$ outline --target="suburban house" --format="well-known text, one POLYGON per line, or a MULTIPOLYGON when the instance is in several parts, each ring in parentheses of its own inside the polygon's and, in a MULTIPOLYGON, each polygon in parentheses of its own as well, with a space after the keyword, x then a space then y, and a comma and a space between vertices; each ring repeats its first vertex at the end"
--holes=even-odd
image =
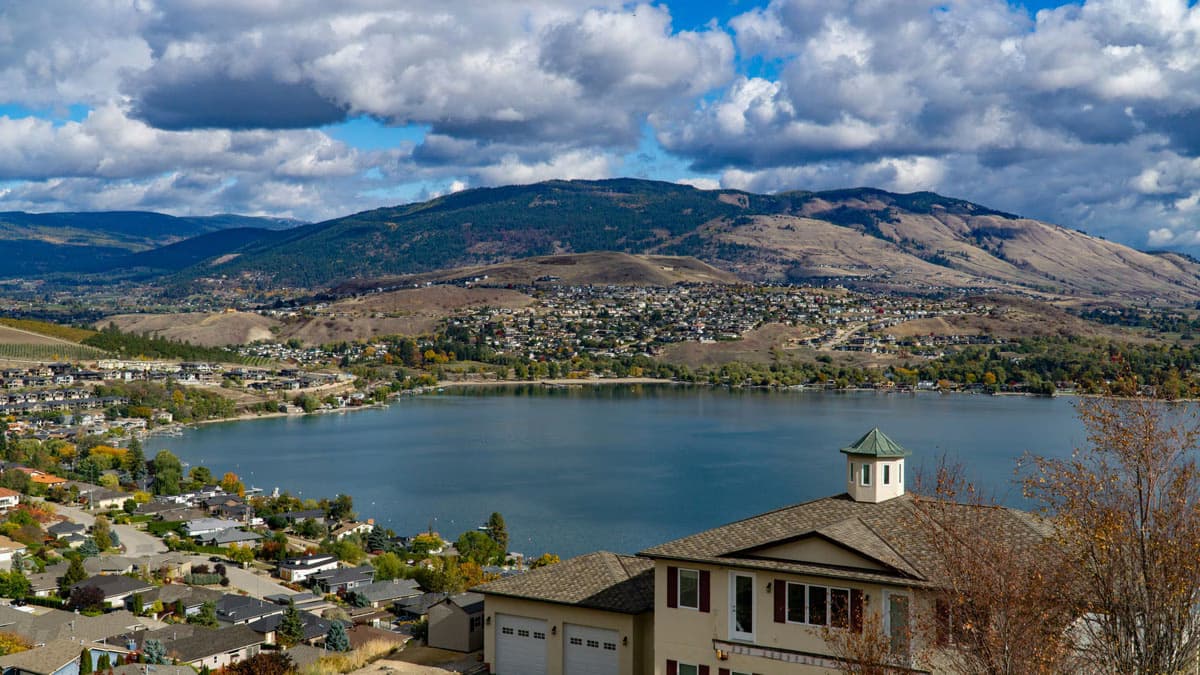
POLYGON ((20 502, 20 493, 16 491, 6 488, 0 488, 0 511, 6 511, 16 507, 20 502))
POLYGON ((145 594, 155 590, 153 585, 129 576, 117 574, 113 575, 97 575, 79 582, 69 589, 72 594, 81 589, 88 588, 97 588, 103 595, 104 601, 109 607, 124 606, 126 599, 137 593, 145 594))
POLYGON ((257 547, 264 536, 256 532, 237 529, 227 529, 214 533, 199 537, 202 544, 209 546, 225 547, 235 543, 244 546, 257 547))
POLYGON ((276 604, 246 596, 230 594, 224 594, 216 603, 216 613, 218 621, 223 625, 242 625, 251 623, 265 617, 283 613, 286 608, 276 604))
POLYGON ((330 533, 331 538, 338 541, 357 534, 365 536, 371 532, 374 527, 374 522, 371 518, 364 522, 350 522, 344 523, 333 529, 330 533))
MULTIPOLYGON (((310 612, 302 611, 298 613, 303 626, 300 642, 305 644, 314 645, 323 643, 331 625, 329 620, 323 619, 310 612)), ((273 645, 277 643, 277 634, 279 626, 284 618, 282 614, 274 614, 248 624, 248 627, 261 634, 266 644, 273 645)))
POLYGON ((32 483, 49 487, 63 485, 67 484, 68 480, 39 470, 26 467, 13 467, 17 470, 28 475, 32 483))
POLYGON ((343 594, 371 584, 374 579, 374 568, 370 564, 352 568, 342 568, 313 574, 309 578, 313 583, 313 587, 325 593, 343 594))
POLYGON ((616 675, 648 675, 654 672, 654 563, 647 559, 599 551, 475 587, 485 598, 485 659, 494 673, 540 673, 557 675, 579 672, 610 673, 616 675))
POLYGON ((286 559, 278 563, 277 574, 282 579, 296 583, 302 583, 312 575, 337 569, 339 565, 336 556, 324 554, 316 554, 286 559))
POLYGON ((81 668, 81 660, 85 647, 88 651, 93 671, 98 666, 103 655, 107 655, 109 664, 116 663, 131 651, 117 647, 82 643, 67 639, 59 639, 36 647, 26 651, 0 656, 0 673, 7 675, 77 675, 81 668))
POLYGON ((134 595, 140 595, 144 612, 157 602, 161 602, 163 609, 162 613, 153 618, 160 619, 167 615, 174 613, 177 606, 182 606, 184 616, 192 616, 199 613, 203 604, 209 602, 217 603, 224 594, 219 591, 202 587, 182 584, 166 584, 154 588, 150 591, 130 595, 126 600, 126 607, 132 610, 134 595))
POLYGON ((188 637, 184 637, 164 643, 168 656, 182 664, 190 665, 198 669, 206 666, 212 670, 216 670, 258 654, 264 642, 263 635, 247 626, 241 625, 215 629, 198 628, 188 637))
POLYGON ((227 520, 210 518, 202 518, 186 522, 183 526, 183 532, 187 537, 198 538, 216 534, 225 530, 235 529, 241 527, 239 522, 227 520))
POLYGON ((46 532, 56 538, 59 538, 74 534, 84 535, 88 529, 84 525, 64 520, 48 527, 46 532))
POLYGON ((373 608, 379 608, 388 606, 402 599, 416 597, 423 594, 417 583, 410 579, 394 579, 386 581, 380 581, 357 587, 352 591, 355 595, 365 599, 368 605, 373 608))
POLYGON ((403 598, 395 602, 393 606, 393 612, 403 619, 410 619, 419 620, 427 617, 431 607, 446 598, 448 594, 444 592, 426 592, 416 596, 403 598))
POLYGON ((484 596, 478 593, 468 592, 448 596, 440 602, 430 607, 428 615, 428 633, 426 643, 431 647, 462 652, 476 651, 484 646, 484 596))
MULTIPOLYGON (((923 644, 915 617, 928 615, 939 628, 950 632, 950 619, 935 615, 933 593, 948 585, 934 538, 939 532, 920 517, 919 502, 905 490, 905 460, 911 453, 874 428, 842 451, 846 464, 834 496, 789 506, 646 549, 636 558, 603 553, 592 554, 477 587, 486 597, 484 618, 485 660, 496 675, 538 675, 580 672, 617 675, 787 675, 839 672, 845 668, 830 640, 879 629, 901 661, 887 665, 897 672, 938 672, 937 645, 923 644), (930 653, 932 663, 912 659, 916 653, 930 653)), ((986 527, 988 534, 1023 549, 1042 542, 1049 532, 1034 514, 1013 509, 942 503, 986 527)))
POLYGON ((11 570, 14 557, 19 554, 23 556, 26 552, 26 546, 19 542, 13 540, 6 536, 0 535, 0 569, 7 570, 11 570))

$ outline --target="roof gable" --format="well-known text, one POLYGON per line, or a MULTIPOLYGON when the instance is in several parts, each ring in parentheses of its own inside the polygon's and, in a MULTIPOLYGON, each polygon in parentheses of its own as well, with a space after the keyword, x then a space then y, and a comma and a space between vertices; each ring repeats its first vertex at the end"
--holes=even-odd
POLYGON ((581 556, 514 576, 494 581, 472 589, 480 593, 565 604, 637 615, 653 608, 653 564, 647 560, 602 551, 581 556))

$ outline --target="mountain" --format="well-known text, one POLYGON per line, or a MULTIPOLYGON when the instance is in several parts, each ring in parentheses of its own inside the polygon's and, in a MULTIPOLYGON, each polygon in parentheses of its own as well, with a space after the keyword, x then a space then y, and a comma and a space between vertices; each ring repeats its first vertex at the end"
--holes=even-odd
POLYGON ((287 232, 260 228, 236 227, 192 237, 175 243, 126 256, 112 262, 115 268, 146 268, 156 270, 175 271, 198 265, 209 260, 228 260, 253 247, 267 245, 285 238, 287 232))
POLYGON ((896 194, 870 188, 761 195, 731 190, 699 190, 685 185, 632 179, 561 181, 464 191, 424 202, 374 210, 290 230, 278 241, 251 245, 233 260, 187 271, 191 277, 246 274, 275 283, 315 288, 350 279, 430 272, 447 268, 494 264, 526 257, 597 251, 692 256, 746 279, 780 282, 835 280, 851 285, 923 292, 955 288, 1191 303, 1200 298, 1200 263, 1181 255, 1145 253, 1077 231, 927 192, 896 194))
MULTIPOLYGON (((157 212, 72 212, 52 213, 0 212, 0 246, 6 254, 0 257, 0 277, 95 272, 123 266, 131 255, 219 231, 252 229, 271 231, 295 227, 302 223, 286 219, 249 217, 230 214, 199 217, 177 217, 158 213, 157 212)), ((202 244, 213 245, 211 240, 202 244)))

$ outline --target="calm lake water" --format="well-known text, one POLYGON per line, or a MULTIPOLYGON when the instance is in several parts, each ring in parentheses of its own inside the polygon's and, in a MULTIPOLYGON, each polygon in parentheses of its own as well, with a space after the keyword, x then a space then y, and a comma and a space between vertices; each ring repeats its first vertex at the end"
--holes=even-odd
POLYGON ((911 451, 909 475, 934 467, 942 456, 964 462, 971 477, 1009 505, 1024 505, 1013 479, 1016 461, 1025 451, 1062 457, 1085 440, 1071 400, 963 395, 731 391, 665 385, 548 389, 540 387, 484 388, 402 399, 390 407, 345 413, 216 424, 187 431, 183 437, 151 439, 146 455, 167 447, 188 463, 208 465, 217 475, 229 469, 268 492, 275 486, 306 498, 351 493, 358 512, 402 533, 414 534, 431 526, 451 540, 499 510, 508 522, 512 550, 534 555, 549 551, 564 557, 601 549, 628 552, 782 506, 843 492, 844 457, 839 451, 875 425, 911 451))

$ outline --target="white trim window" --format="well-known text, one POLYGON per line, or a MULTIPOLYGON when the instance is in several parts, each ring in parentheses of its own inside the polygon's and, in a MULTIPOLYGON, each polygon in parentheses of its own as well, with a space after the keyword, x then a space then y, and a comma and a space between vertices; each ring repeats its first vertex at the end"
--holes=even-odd
POLYGON ((843 629, 850 627, 850 590, 846 588, 829 587, 818 585, 787 582, 786 619, 787 623, 821 626, 843 629))
POLYGON ((699 610, 700 583, 700 570, 681 568, 678 571, 678 607, 699 610))

